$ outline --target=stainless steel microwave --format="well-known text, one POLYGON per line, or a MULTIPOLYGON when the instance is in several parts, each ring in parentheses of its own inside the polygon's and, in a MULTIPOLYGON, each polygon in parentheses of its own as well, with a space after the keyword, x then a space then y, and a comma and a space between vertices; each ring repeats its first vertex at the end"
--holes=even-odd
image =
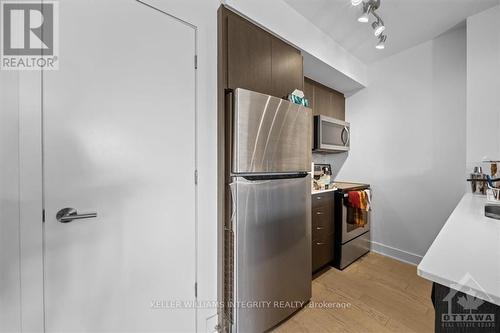
POLYGON ((314 128, 313 151, 320 152, 329 152, 336 153, 349 151, 350 143, 350 123, 326 116, 318 115, 320 116, 314 116, 314 128))

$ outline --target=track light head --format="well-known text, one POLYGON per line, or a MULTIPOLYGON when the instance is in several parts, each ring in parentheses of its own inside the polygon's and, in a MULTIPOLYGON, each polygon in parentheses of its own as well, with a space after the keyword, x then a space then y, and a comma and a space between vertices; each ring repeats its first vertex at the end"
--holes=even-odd
POLYGON ((385 26, 381 20, 378 20, 372 23, 372 27, 374 30, 374 35, 377 37, 381 35, 385 30, 385 26))
POLYGON ((362 15, 358 17, 358 22, 365 23, 369 23, 371 14, 375 20, 371 25, 373 29, 374 35, 379 39, 375 47, 380 50, 385 49, 385 45, 387 37, 384 33, 386 29, 384 22, 378 14, 378 10, 381 4, 381 0, 351 0, 352 6, 357 6, 361 4, 363 10, 362 15))
POLYGON ((385 43, 387 39, 387 36, 382 34, 379 37, 379 41, 377 45, 376 44, 376 48, 381 50, 384 49, 385 49, 385 43))
POLYGON ((363 8, 363 14, 358 18, 358 22, 364 23, 368 23, 369 21, 369 15, 371 11, 371 5, 367 3, 364 3, 363 8))

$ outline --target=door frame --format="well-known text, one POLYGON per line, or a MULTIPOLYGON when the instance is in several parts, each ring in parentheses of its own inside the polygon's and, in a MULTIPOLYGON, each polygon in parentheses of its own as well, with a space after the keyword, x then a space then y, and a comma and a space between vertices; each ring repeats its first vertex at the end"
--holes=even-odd
MULTIPOLYGON (((43 91, 43 70, 19 71, 19 196, 20 216, 19 220, 20 280, 21 319, 20 326, 22 331, 45 332, 44 286, 45 282, 44 261, 45 257, 44 206, 44 174, 43 91)), ((198 212, 199 208, 197 175, 199 167, 198 161, 199 155, 198 145, 199 93, 198 66, 199 58, 198 45, 199 41, 198 26, 173 14, 149 4, 147 0, 131 0, 160 12, 193 29, 195 59, 193 59, 195 88, 194 133, 195 146, 194 148, 195 174, 193 178, 195 189, 195 231, 194 235, 195 253, 195 289, 198 281, 198 212)), ((195 308, 195 329, 199 330, 198 308, 195 308)), ((42 2, 44 0, 33 0, 42 2)))

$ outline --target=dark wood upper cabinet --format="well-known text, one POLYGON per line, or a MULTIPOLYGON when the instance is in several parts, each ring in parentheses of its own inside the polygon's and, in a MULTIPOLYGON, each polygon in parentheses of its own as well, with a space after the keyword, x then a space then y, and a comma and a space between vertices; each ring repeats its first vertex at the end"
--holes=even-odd
POLYGON ((304 91, 305 97, 310 101, 310 106, 313 110, 313 115, 323 115, 342 120, 345 120, 345 98, 343 94, 305 77, 304 82, 304 91))
POLYGON ((319 85, 314 85, 314 106, 313 115, 325 115, 330 116, 331 111, 332 107, 332 102, 330 90, 323 86, 319 85))
POLYGON ((271 73, 272 81, 272 91, 271 95, 283 98, 296 89, 303 90, 303 59, 300 51, 286 43, 278 39, 273 37, 271 42, 272 48, 272 75, 271 73))
POLYGON ((268 94, 272 89, 272 84, 271 73, 272 63, 271 36, 261 29, 247 21, 233 14, 228 16, 228 27, 227 31, 228 37, 227 43, 228 59, 228 87, 232 89, 238 88, 242 88, 268 94))
POLYGON ((220 86, 231 89, 242 88, 278 97, 283 98, 296 89, 303 90, 303 59, 300 51, 249 21, 222 6, 219 13, 219 60, 220 86))
POLYGON ((308 98, 309 103, 309 107, 314 110, 313 111, 313 113, 315 108, 314 105, 314 85, 313 81, 307 78, 304 78, 304 95, 307 100, 308 98))
POLYGON ((336 119, 345 120, 345 99, 344 95, 332 89, 331 94, 331 105, 332 107, 331 112, 331 116, 336 119))

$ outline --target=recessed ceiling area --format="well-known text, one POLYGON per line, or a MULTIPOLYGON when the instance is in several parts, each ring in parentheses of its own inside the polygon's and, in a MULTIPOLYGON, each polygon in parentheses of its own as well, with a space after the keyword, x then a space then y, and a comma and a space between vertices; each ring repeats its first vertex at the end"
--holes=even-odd
POLYGON ((285 0, 289 5, 324 32, 348 51, 366 64, 372 63, 434 38, 464 21, 468 17, 494 6, 500 4, 500 0, 381 0, 381 6, 377 11, 383 18, 386 26, 387 42, 384 50, 375 49, 377 39, 374 37, 371 23, 360 23, 356 20, 362 13, 361 6, 355 7, 351 5, 351 0, 285 0))

